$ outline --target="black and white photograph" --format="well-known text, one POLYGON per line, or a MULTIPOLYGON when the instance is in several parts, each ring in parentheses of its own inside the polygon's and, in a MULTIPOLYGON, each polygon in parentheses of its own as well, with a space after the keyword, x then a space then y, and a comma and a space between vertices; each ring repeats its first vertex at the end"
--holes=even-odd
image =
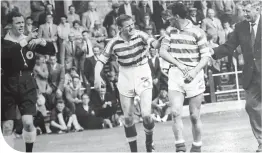
POLYGON ((262 38, 261 32, 262 0, 1 0, 1 121, 0 148, 1 152, 164 152, 190 153, 209 152, 243 152, 262 153, 262 143, 261 66, 262 50, 261 46, 262 38))

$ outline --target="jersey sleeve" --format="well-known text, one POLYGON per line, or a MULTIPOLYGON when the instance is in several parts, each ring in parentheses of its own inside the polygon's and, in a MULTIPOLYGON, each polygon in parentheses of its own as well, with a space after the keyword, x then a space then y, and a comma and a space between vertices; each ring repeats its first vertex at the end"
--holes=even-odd
POLYGON ((151 45, 152 43, 155 39, 151 37, 146 33, 142 31, 137 30, 136 33, 137 31, 138 36, 140 36, 143 40, 143 41, 147 43, 147 45, 153 46, 151 45))
POLYGON ((109 41, 102 53, 99 55, 98 60, 102 62, 104 64, 106 64, 107 63, 109 59, 111 54, 113 54, 113 48, 116 41, 115 39, 111 39, 113 40, 109 41))

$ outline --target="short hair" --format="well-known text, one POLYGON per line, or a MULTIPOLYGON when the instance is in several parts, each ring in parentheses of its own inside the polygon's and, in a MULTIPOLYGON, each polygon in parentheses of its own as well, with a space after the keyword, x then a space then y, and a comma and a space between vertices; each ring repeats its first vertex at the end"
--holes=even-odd
POLYGON ((74 8, 76 7, 73 5, 71 5, 68 7, 69 11, 71 7, 75 7, 74 8))
POLYGON ((56 101, 56 105, 59 104, 64 104, 64 100, 63 99, 59 99, 56 101))
POLYGON ((67 15, 63 14, 64 15, 61 15, 60 19, 64 17, 65 18, 67 19, 67 15))
POLYGON ((116 22, 117 26, 122 27, 123 26, 123 22, 127 21, 131 19, 132 19, 132 17, 128 15, 124 14, 120 15, 118 18, 117 16, 116 22))
POLYGON ((77 22, 80 26, 81 24, 79 20, 74 20, 72 24, 74 27, 77 22))
POLYGON ((82 30, 82 34, 86 33, 90 33, 90 31, 86 30, 84 30, 83 32, 82 30))
POLYGON ((186 6, 182 3, 178 2, 179 3, 175 3, 172 7, 172 13, 174 16, 177 15, 183 19, 185 19, 186 18, 188 14, 188 10, 186 6))
POLYGON ((29 19, 33 20, 31 16, 29 16, 25 19, 27 20, 29 19))
POLYGON ((8 15, 7 23, 10 24, 14 23, 13 22, 13 18, 16 17, 22 17, 24 16, 20 13, 15 11, 11 11, 8 15))
POLYGON ((49 13, 47 13, 45 17, 48 17, 46 16, 51 15, 53 18, 53 14, 49 13))
POLYGON ((84 92, 81 96, 81 99, 83 99, 83 96, 88 96, 90 100, 89 94, 85 93, 84 92))

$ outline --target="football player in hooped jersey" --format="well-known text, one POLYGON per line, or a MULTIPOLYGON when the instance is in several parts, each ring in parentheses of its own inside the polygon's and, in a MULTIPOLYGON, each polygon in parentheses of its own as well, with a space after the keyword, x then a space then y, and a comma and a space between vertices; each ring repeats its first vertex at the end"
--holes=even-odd
POLYGON ((121 104, 124 114, 124 124, 125 134, 130 146, 131 152, 137 152, 137 145, 136 138, 137 134, 136 129, 134 124, 133 113, 134 98, 136 95, 140 96, 143 120, 144 129, 146 134, 146 149, 148 153, 154 151, 153 140, 153 133, 154 123, 151 117, 152 81, 150 68, 148 64, 148 57, 147 59, 148 50, 146 50, 147 44, 154 48, 159 48, 162 37, 157 40, 151 38, 145 33, 141 31, 135 29, 134 20, 133 22, 132 17, 123 14, 118 17, 116 21, 120 31, 111 41, 109 41, 104 51, 99 57, 98 61, 95 67, 95 88, 99 90, 101 88, 101 84, 102 80, 100 74, 104 64, 106 63, 111 55, 114 54, 117 58, 119 65, 118 87, 120 95, 120 100, 121 104))
POLYGON ((1 39, 2 50, 1 51, 1 105, 1 119, 2 125, 3 135, 6 141, 10 146, 14 148, 14 142, 12 134, 14 124, 13 120, 16 119, 16 106, 18 106, 22 116, 23 127, 23 131, 22 136, 26 144, 26 152, 32 152, 33 144, 36 138, 36 132, 35 128, 33 124, 33 116, 36 112, 36 99, 37 101, 36 85, 33 77, 32 76, 32 71, 35 64, 35 53, 34 48, 38 46, 45 46, 46 42, 41 39, 35 39, 37 35, 36 29, 31 33, 27 36, 23 35, 24 31, 24 17, 19 13, 15 12, 11 12, 8 17, 8 23, 11 27, 9 31, 4 38, 1 39))

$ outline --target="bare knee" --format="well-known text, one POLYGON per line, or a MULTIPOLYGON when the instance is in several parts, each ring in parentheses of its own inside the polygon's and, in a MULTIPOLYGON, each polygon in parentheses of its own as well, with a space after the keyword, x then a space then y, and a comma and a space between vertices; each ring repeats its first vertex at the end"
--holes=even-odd
POLYGON ((181 117, 181 110, 177 109, 172 109, 171 112, 173 118, 181 117))
POLYGON ((200 115, 197 113, 190 113, 190 117, 192 124, 197 124, 200 120, 200 115))
POLYGON ((30 115, 26 115, 22 116, 22 119, 24 130, 29 132, 33 131, 34 127, 33 121, 33 117, 30 115))
POLYGON ((2 125, 3 131, 3 135, 6 136, 11 135, 13 131, 14 124, 13 120, 8 120, 10 121, 3 121, 2 125))
POLYGON ((133 116, 126 116, 128 117, 124 117, 124 122, 126 123, 124 123, 126 127, 130 127, 134 125, 134 121, 133 116))

